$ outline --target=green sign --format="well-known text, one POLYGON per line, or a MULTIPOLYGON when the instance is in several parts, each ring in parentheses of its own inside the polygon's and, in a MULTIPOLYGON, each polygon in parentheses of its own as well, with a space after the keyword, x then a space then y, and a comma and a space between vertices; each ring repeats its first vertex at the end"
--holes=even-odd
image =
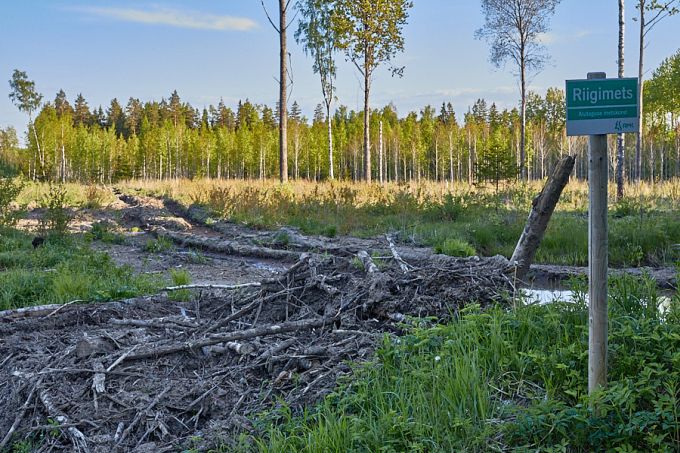
POLYGON ((638 132, 638 78, 617 78, 610 79, 566 80, 566 118, 567 136, 624 133, 633 133, 638 132))

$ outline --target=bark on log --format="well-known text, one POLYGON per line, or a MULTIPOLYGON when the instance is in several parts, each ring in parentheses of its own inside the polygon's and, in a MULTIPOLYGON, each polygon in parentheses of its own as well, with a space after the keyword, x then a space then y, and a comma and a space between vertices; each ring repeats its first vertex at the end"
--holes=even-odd
POLYGON ((221 343, 248 339, 261 336, 273 335, 321 327, 326 325, 330 325, 334 322, 334 318, 319 318, 315 319, 309 319, 259 327, 217 335, 213 335, 203 339, 153 348, 136 354, 132 354, 125 358, 126 362, 142 359, 157 358, 166 355, 187 351, 200 349, 202 347, 214 345, 221 343))
POLYGON ((557 164, 540 194, 533 200, 532 208, 523 232, 517 244, 510 261, 516 264, 516 276, 521 279, 526 275, 533 260, 537 249, 542 239, 549 221, 561 194, 568 181, 574 166, 575 160, 574 156, 564 156, 557 164))
POLYGON ((403 273, 409 273, 409 265, 402 259, 397 250, 393 240, 390 235, 386 235, 386 239, 388 242, 391 253, 395 260, 398 264, 403 273))
POLYGON ((151 233, 158 237, 163 237, 169 239, 182 246, 187 246, 230 255, 281 260, 298 260, 301 255, 299 252, 247 245, 227 240, 220 240, 192 235, 181 234, 169 231, 161 227, 151 228, 151 233))
POLYGON ((261 287, 263 283, 259 282, 250 282, 248 283, 237 284, 231 285, 209 284, 190 284, 184 285, 174 286, 163 288, 163 291, 176 291, 192 289, 210 289, 233 290, 254 287, 261 287))
POLYGON ((379 268, 375 264, 373 260, 370 255, 366 251, 362 250, 357 253, 357 257, 359 258, 363 265, 365 270, 369 274, 379 273, 379 268))
POLYGON ((49 417, 58 423, 57 428, 61 425, 69 425, 69 427, 63 430, 75 448, 75 451, 89 452, 90 450, 88 446, 87 439, 83 433, 69 423, 68 417, 62 412, 58 408, 54 402, 52 396, 48 393, 46 389, 40 389, 38 395, 40 400, 47 411, 49 417))

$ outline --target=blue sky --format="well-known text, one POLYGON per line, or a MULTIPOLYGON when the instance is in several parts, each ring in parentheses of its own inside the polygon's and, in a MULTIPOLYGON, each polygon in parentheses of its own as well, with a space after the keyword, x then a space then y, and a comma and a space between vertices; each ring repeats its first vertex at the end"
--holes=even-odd
MULTIPOLYGON (((116 96, 124 104, 131 95, 142 100, 159 100, 177 89, 182 99, 200 108, 223 99, 229 105, 235 105, 240 98, 274 106, 277 97, 278 39, 265 17, 259 0, 129 1, 20 0, 3 2, 0 17, 0 127, 12 125, 22 132, 28 119, 9 102, 9 79, 14 68, 26 70, 46 99, 52 100, 59 89, 64 89, 71 102, 81 91, 92 107, 105 106, 116 96)), ((517 105, 519 94, 513 67, 496 70, 488 61, 488 44, 474 39, 474 32, 483 23, 478 0, 416 0, 405 32, 406 49, 394 62, 407 67, 403 78, 392 78, 385 68, 376 73, 371 99, 374 106, 396 103, 400 116, 429 104, 439 106, 442 101, 452 102, 459 117, 478 96, 506 107, 517 105)), ((563 0, 551 22, 551 32, 543 38, 552 57, 551 63, 531 80, 531 88, 542 93, 550 86, 563 86, 565 78, 583 78, 588 71, 605 71, 611 76, 616 75, 617 0, 563 0)), ((311 62, 294 42, 292 32, 288 42, 292 52, 293 87, 291 100, 297 100, 309 117, 321 97, 318 79, 311 71, 311 62)), ((650 71, 680 46, 680 16, 668 18, 652 32, 646 52, 646 66, 650 71)), ((354 109, 361 109, 362 87, 356 71, 339 56, 338 101, 354 109)), ((627 2, 626 76, 635 76, 638 62, 637 23, 630 19, 637 13, 631 0, 627 2)), ((275 14, 278 1, 264 0, 275 14)))

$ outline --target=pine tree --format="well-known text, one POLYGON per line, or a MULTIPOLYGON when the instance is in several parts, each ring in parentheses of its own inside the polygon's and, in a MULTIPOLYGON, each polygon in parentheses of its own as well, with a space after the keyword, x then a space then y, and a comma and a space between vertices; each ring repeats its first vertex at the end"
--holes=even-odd
POLYGON ((74 125, 77 126, 81 125, 86 127, 93 124, 93 118, 86 100, 80 92, 75 100, 74 111, 74 125))

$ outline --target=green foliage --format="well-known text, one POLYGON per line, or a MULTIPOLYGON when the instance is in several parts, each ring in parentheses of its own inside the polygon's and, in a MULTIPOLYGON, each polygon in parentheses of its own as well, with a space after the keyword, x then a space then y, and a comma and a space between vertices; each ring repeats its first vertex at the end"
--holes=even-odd
POLYGON ((515 158, 512 152, 509 140, 503 139, 497 130, 488 142, 481 150, 477 165, 476 174, 479 182, 489 181, 493 184, 498 194, 500 182, 512 180, 517 177, 518 171, 515 158))
POLYGON ((38 109, 42 100, 42 96, 35 90, 35 82, 29 80, 26 72, 15 69, 11 79, 9 82, 11 90, 9 97, 11 101, 15 104, 20 111, 28 113, 30 117, 32 112, 38 109))
POLYGON ((86 238, 94 240, 98 240, 110 244, 122 244, 126 242, 125 236, 114 231, 112 231, 113 225, 107 221, 93 222, 91 231, 86 234, 86 238))
POLYGON ((162 236, 152 240, 148 240, 145 244, 144 251, 152 253, 163 253, 168 252, 174 249, 174 245, 172 240, 162 236))
POLYGON ((475 249, 466 242, 462 240, 454 238, 447 239, 441 244, 436 245, 434 248, 435 253, 450 255, 450 256, 465 257, 474 256, 476 253, 475 249))
POLYGON ((0 228, 11 226, 15 224, 21 214, 13 204, 23 189, 23 184, 21 181, 8 178, 0 178, 0 228))
MULTIPOLYGON (((191 276, 187 270, 183 269, 170 269, 170 275, 173 286, 182 286, 187 285, 191 283, 191 276)), ((170 299, 176 301, 187 301, 191 300, 191 291, 187 289, 181 289, 183 290, 172 291, 168 294, 170 299)))
POLYGON ((131 297, 156 291, 161 285, 159 279, 146 275, 136 275, 130 267, 115 265, 107 254, 91 251, 86 243, 74 237, 66 236, 50 236, 43 245, 35 249, 31 244, 31 236, 15 230, 3 229, 0 235, 0 303, 0 309, 11 309, 26 306, 68 302, 77 299, 85 301, 103 301, 131 297))
POLYGON ((335 87, 336 67, 334 55, 337 50, 337 38, 336 31, 332 25, 332 20, 333 7, 332 3, 325 0, 298 0, 297 7, 300 17, 298 29, 295 34, 295 38, 302 46, 304 51, 313 58, 313 71, 320 76, 322 91, 326 105, 329 107, 335 96, 335 87))
POLYGON ((352 383, 344 383, 316 408, 295 415, 285 406, 258 420, 254 446, 241 451, 565 451, 675 451, 680 443, 680 325, 675 318, 652 315, 655 293, 646 279, 635 281, 613 279, 610 331, 609 387, 589 399, 587 391, 588 309, 578 291, 575 303, 520 306, 512 312, 497 307, 483 312, 477 305, 465 307, 450 325, 414 329, 406 336, 392 340, 386 337, 373 362, 358 368, 352 383))
POLYGON ((377 66, 384 62, 389 62, 398 52, 403 50, 404 46, 403 28, 408 18, 408 11, 413 5, 411 1, 405 0, 375 1, 363 0, 336 0, 333 6, 332 27, 337 36, 337 46, 345 52, 348 59, 356 63, 362 70, 364 75, 370 78, 377 66))
POLYGON ((68 225, 72 217, 68 207, 69 205, 66 188, 62 185, 50 185, 49 192, 46 194, 41 202, 41 207, 45 209, 44 215, 41 219, 41 231, 59 236, 65 235, 68 230, 68 225))

